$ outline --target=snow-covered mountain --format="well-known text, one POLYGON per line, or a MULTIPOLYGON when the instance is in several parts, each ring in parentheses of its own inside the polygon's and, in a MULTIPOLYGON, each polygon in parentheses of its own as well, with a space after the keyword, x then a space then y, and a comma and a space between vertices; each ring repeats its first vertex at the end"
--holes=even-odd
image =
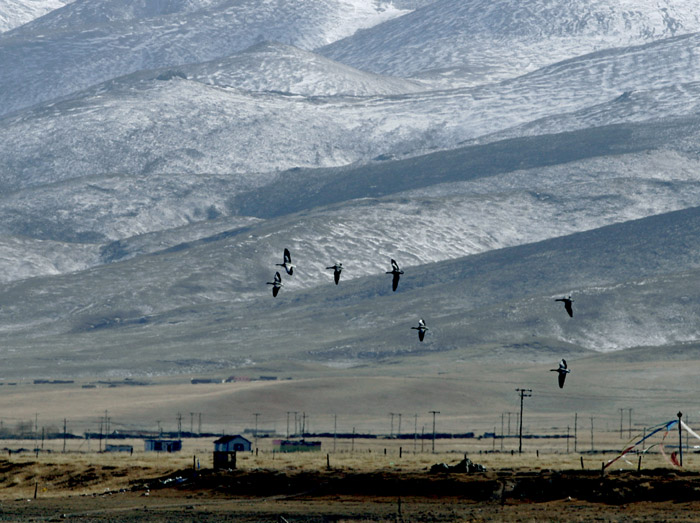
POLYGON ((423 83, 399 78, 382 76, 361 71, 327 59, 319 55, 291 46, 266 42, 252 47, 243 52, 218 60, 180 69, 188 78, 209 85, 255 92, 276 92, 287 95, 301 95, 309 97, 348 96, 357 97, 398 95, 426 90, 427 86, 423 83))
POLYGON ((74 0, 4 0, 0 5, 0 33, 13 29, 40 17, 45 16, 52 11, 60 8, 74 0))
POLYGON ((342 1, 334 0, 277 0, 263 3, 258 0, 177 2, 172 3, 148 2, 136 3, 144 9, 130 9, 124 0, 111 0, 104 3, 115 8, 95 15, 92 0, 82 0, 67 6, 48 20, 39 19, 15 30, 0 35, 0 68, 4 73, 0 78, 0 110, 5 113, 68 94, 106 80, 141 70, 214 60, 245 49, 262 41, 275 41, 306 49, 313 49, 350 35, 360 28, 371 26, 407 12, 396 8, 392 3, 369 0, 342 1))
POLYGON ((412 13, 331 44, 318 52, 333 59, 364 70, 402 76, 434 74, 473 83, 517 76, 555 62, 603 49, 633 45, 700 31, 700 6, 689 0, 635 1, 629 0, 611 3, 605 0, 570 1, 566 0, 479 0, 473 1, 444 0, 430 4, 412 13))
MULTIPOLYGON (((300 269, 274 300, 264 283, 274 269, 275 253, 272 245, 263 252, 267 267, 243 256, 278 228, 274 222, 252 234, 247 231, 61 277, 36 278, 5 285, 0 310, 5 351, 3 361, 30 362, 51 347, 53 361, 62 362, 56 372, 91 373, 102 366, 121 374, 214 370, 251 361, 263 362, 270 358, 319 361, 376 361, 432 351, 435 358, 459 350, 461 354, 487 345, 542 344, 609 350, 635 346, 687 342, 697 339, 698 294, 696 273, 700 268, 697 240, 698 210, 694 208, 550 240, 422 266, 405 265, 398 291, 392 294, 386 274, 351 279, 336 287, 328 274, 322 285, 305 286, 303 280, 318 273, 308 252, 300 250, 301 242, 289 242, 300 269), (418 345, 408 327, 423 315, 433 329, 431 343, 418 345), (576 321, 572 321, 553 299, 569 292, 575 297, 576 321), (196 358, 192 359, 192 344, 197 345, 196 358)), ((338 250, 351 273, 359 257, 338 250)), ((525 351, 523 358, 537 358, 536 352, 525 351)))
POLYGON ((237 177, 258 178, 256 173, 303 167, 329 167, 369 161, 378 157, 397 157, 453 147, 491 135, 503 137, 571 131, 576 129, 697 113, 700 60, 700 32, 640 46, 590 54, 547 67, 522 77, 484 86, 447 90, 429 90, 425 85, 360 72, 297 49, 278 45, 260 46, 222 61, 136 73, 101 84, 73 96, 34 107, 0 120, 0 169, 8 174, 0 181, 0 187, 11 190, 95 174, 202 173, 237 173, 237 177))
POLYGON ((430 354, 442 362, 467 357, 482 361, 505 351, 527 361, 540 361, 563 349, 574 354, 697 343, 700 296, 696 284, 700 198, 700 8, 689 2, 516 1, 231 0, 174 0, 170 1, 79 0, 0 36, 0 150, 0 358, 8 376, 169 374, 212 371, 278 359, 348 365, 430 354), (285 248, 291 249, 297 268, 275 299, 268 288, 285 248), (396 293, 392 293, 387 272, 392 257, 406 270, 396 293), (410 326, 423 316, 432 328, 425 344, 417 344, 410 326), (553 298, 570 293, 575 297, 575 320, 564 314, 553 298), (337 287, 328 267, 338 260, 346 267, 337 287))

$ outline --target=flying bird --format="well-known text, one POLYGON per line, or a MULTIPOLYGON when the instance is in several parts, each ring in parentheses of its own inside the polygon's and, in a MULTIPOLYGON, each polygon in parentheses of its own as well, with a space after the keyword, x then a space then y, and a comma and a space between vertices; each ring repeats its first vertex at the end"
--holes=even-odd
POLYGON ((392 290, 395 291, 397 289, 400 277, 404 273, 399 267, 397 263, 394 259, 391 259, 392 271, 385 273, 393 275, 392 286, 392 290))
POLYGON ((341 273, 343 269, 343 266, 341 262, 336 262, 334 266, 326 267, 326 269, 335 271, 333 275, 334 277, 335 284, 338 285, 341 273))
POLYGON ((421 318, 419 321, 418 327, 411 327, 411 329, 419 330, 418 331, 419 341, 423 342, 425 335, 426 331, 429 330, 425 323, 425 321, 421 318))
POLYGON ((267 284, 273 285, 272 290, 273 297, 276 297, 279 291, 279 290, 283 285, 280 274, 279 272, 276 272, 274 278, 273 282, 267 282, 267 284))
POLYGON ((558 372, 558 378, 559 388, 563 388, 566 377, 567 374, 571 372, 569 368, 568 370, 567 364, 565 359, 562 359, 559 364, 559 367, 556 369, 550 369, 550 371, 558 372))
POLYGON ((560 301, 564 303, 565 309, 569 316, 573 318, 573 313, 572 304, 574 300, 571 299, 571 295, 567 298, 559 298, 554 300, 556 301, 560 301))
POLYGON ((276 264, 274 265, 284 267, 288 275, 293 275, 293 271, 296 266, 292 264, 290 251, 286 247, 284 250, 284 259, 282 264, 276 264))

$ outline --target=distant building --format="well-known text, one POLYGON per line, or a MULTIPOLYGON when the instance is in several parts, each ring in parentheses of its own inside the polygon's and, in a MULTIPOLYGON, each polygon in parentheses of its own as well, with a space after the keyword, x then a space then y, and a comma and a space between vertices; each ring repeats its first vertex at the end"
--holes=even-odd
POLYGON ((179 452, 182 448, 182 440, 169 440, 163 439, 154 438, 150 439, 144 439, 145 446, 144 450, 148 452, 149 451, 164 452, 179 452))
POLYGON ((314 442, 302 440, 273 440, 273 448, 278 452, 312 452, 321 450, 321 442, 314 442))
POLYGON ((105 448, 105 452, 128 452, 133 455, 133 446, 131 445, 124 445, 106 444, 105 448))
POLYGON ((223 380, 227 383, 236 382, 248 382, 252 381, 250 377, 248 376, 237 376, 233 375, 223 380))
POLYGON ((249 440, 239 435, 233 435, 229 436, 224 436, 215 441, 215 449, 213 455, 213 459, 214 469, 236 469, 236 456, 237 452, 244 452, 252 450, 252 445, 249 440))
POLYGON ((233 435, 229 436, 224 436, 215 441, 215 452, 237 452, 252 451, 252 443, 247 439, 239 435, 233 435))
POLYGON ((245 428, 243 432, 245 434, 251 434, 255 437, 264 438, 273 436, 278 433, 273 429, 260 429, 250 428, 245 428))

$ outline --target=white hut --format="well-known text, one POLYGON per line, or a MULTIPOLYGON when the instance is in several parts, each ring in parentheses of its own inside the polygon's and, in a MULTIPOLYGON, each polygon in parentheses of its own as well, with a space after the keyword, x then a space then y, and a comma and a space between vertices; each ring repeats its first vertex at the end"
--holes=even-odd
POLYGON ((229 436, 224 436, 215 441, 215 452, 231 452, 252 451, 252 443, 247 439, 239 435, 233 435, 229 436))

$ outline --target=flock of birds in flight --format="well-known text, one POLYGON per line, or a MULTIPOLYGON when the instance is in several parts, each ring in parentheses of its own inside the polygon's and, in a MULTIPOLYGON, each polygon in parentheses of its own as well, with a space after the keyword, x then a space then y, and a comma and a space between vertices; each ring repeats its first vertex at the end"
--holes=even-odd
MULTIPOLYGON (((283 257, 283 263, 278 263, 274 265, 283 267, 287 274, 293 276, 295 266, 292 262, 290 250, 285 247, 283 257)), ((391 259, 392 270, 385 273, 392 275, 392 291, 396 291, 398 287, 400 276, 404 274, 395 260, 391 259)), ((561 359, 558 369, 550 369, 551 371, 558 372, 558 383, 560 388, 563 388, 566 376, 571 371, 568 367, 565 359, 561 359)), ((277 297, 280 289, 283 285, 281 276, 279 271, 277 271, 272 282, 267 282, 268 285, 272 285, 272 293, 273 297, 277 297)), ((343 267, 342 263, 337 262, 332 266, 326 267, 327 270, 333 270, 334 283, 338 285, 343 267)), ((570 317, 573 317, 573 300, 570 295, 569 297, 554 299, 563 303, 566 311, 570 317)), ((429 329, 426 325, 425 321, 421 318, 417 327, 410 327, 418 331, 419 342, 423 341, 426 333, 429 329)))

